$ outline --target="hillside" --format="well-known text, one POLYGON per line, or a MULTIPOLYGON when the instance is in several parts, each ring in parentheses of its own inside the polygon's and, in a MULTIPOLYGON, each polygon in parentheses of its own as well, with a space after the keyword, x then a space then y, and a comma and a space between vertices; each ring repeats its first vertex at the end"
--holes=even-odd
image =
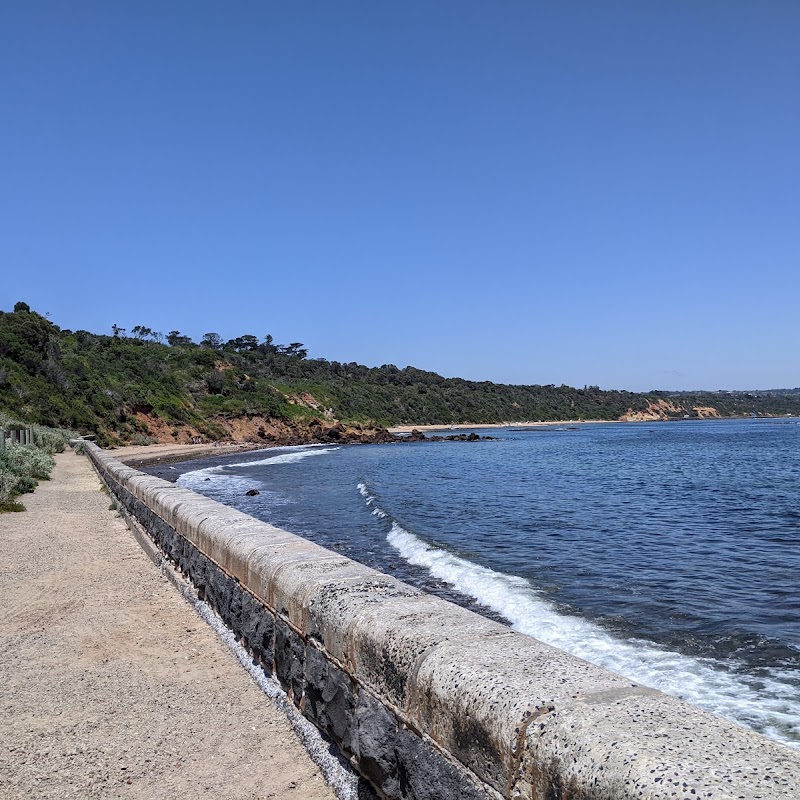
POLYGON ((261 340, 249 334, 225 342, 215 334, 206 334, 199 345, 174 330, 165 336, 139 325, 129 334, 115 327, 113 336, 62 329, 19 302, 13 312, 0 312, 0 409, 28 422, 92 433, 105 443, 155 440, 185 442, 229 439, 287 443, 305 441, 377 441, 389 438, 380 426, 396 424, 453 424, 532 420, 631 419, 662 419, 707 416, 800 414, 800 391, 689 393, 640 393, 547 385, 516 386, 447 378, 411 367, 401 369, 393 365, 374 367, 309 358, 302 344, 278 345, 268 335, 261 340))

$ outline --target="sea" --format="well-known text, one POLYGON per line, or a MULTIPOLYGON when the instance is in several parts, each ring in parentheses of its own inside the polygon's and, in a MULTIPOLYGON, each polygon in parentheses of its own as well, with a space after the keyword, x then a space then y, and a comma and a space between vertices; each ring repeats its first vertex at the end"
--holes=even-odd
POLYGON ((477 430, 483 440, 279 448, 176 465, 171 475, 178 483, 473 610, 637 682, 653 687, 800 749, 800 420, 784 418, 561 425, 477 430))

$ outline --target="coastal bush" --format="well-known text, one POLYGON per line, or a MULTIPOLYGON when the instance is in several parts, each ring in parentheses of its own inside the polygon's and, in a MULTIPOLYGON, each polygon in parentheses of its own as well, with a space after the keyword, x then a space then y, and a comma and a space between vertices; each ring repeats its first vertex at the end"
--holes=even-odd
POLYGON ((16 481, 15 492, 18 494, 30 493, 34 491, 38 483, 36 479, 28 475, 21 475, 16 477, 16 481))
POLYGON ((0 455, 0 470, 21 477, 27 477, 37 480, 48 479, 55 462, 51 454, 33 445, 7 447, 0 455))
POLYGON ((10 502, 14 496, 18 494, 16 489, 18 477, 9 471, 7 472, 0 469, 0 505, 10 502))
POLYGON ((135 433, 132 438, 131 441, 133 445, 143 446, 147 446, 156 444, 160 441, 157 438, 140 433, 135 433))
POLYGON ((24 424, 7 413, 0 412, 0 430, 32 430, 32 443, 27 445, 7 445, 0 453, 0 512, 17 511, 25 511, 24 506, 14 500, 16 496, 34 491, 39 480, 48 479, 55 463, 52 455, 63 451, 70 438, 76 435, 73 431, 39 425, 24 424))
POLYGON ((8 414, 0 411, 0 429, 7 430, 31 429, 33 433, 33 444, 38 448, 50 454, 63 452, 69 441, 77 435, 73 430, 44 426, 37 424, 25 424, 8 414))
POLYGON ((31 446, 16 446, 7 448, 0 455, 0 511, 18 511, 23 510, 15 500, 18 495, 33 492, 39 480, 48 479, 55 462, 50 454, 31 446))
POLYGON ((16 496, 33 491, 37 483, 35 479, 30 476, 24 475, 17 475, 0 465, 0 512, 15 511, 23 511, 25 510, 23 505, 15 501, 16 496))

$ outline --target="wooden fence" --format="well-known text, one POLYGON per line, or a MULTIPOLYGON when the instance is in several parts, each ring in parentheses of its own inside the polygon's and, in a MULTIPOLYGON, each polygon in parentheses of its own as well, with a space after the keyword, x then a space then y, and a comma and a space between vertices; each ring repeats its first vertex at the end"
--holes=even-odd
POLYGON ((25 428, 13 428, 9 430, 0 429, 0 452, 9 446, 16 446, 34 444, 34 432, 32 427, 25 428))

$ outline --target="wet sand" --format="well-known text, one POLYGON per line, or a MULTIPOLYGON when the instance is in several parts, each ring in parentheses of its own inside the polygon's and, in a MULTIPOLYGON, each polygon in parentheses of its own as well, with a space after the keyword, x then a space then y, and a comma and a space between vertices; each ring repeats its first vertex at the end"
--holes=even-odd
POLYGON ((173 444, 133 445, 107 449, 110 455, 120 461, 132 467, 161 463, 169 463, 187 460, 192 460, 209 456, 221 456, 264 449, 268 449, 265 445, 249 442, 226 444, 173 444))

